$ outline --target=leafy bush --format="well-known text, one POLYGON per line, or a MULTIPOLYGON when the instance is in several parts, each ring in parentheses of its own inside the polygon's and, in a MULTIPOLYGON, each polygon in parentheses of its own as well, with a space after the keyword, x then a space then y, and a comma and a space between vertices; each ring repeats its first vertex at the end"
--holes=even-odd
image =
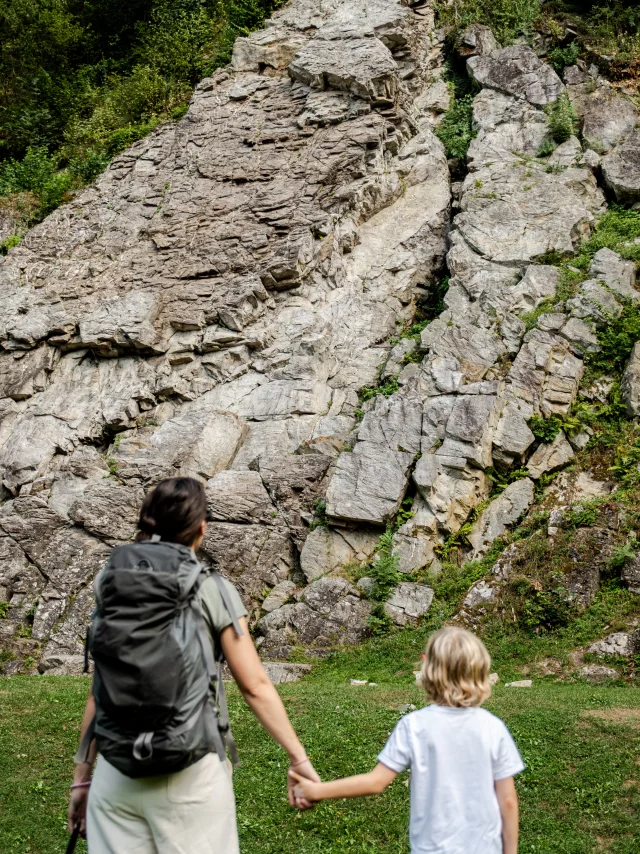
POLYGON ((491 3, 487 3, 482 0, 436 0, 435 7, 440 24, 461 28, 475 22, 486 24, 492 28, 498 40, 505 44, 513 41, 518 35, 530 33, 540 13, 540 0, 495 0, 491 3))
POLYGON ((551 443, 563 428, 563 421, 557 416, 553 415, 548 418, 538 416, 534 416, 528 421, 529 427, 536 438, 545 443, 551 443))
POLYGON ((578 43, 575 41, 565 47, 555 47, 549 54, 549 60, 557 73, 561 75, 565 68, 576 63, 580 55, 580 48, 578 43))
POLYGON ((449 109, 436 129, 436 134, 443 144, 448 157, 460 160, 465 160, 471 141, 477 134, 473 127, 472 113, 473 109, 473 98, 470 94, 459 99, 455 99, 449 109))
POLYGON ((578 118, 574 108, 566 92, 562 92, 556 101, 547 108, 548 122, 549 130, 554 140, 559 144, 567 141, 570 137, 578 132, 579 126, 578 118))
POLYGON ((25 193, 32 193, 38 198, 38 205, 34 217, 39 219, 45 216, 59 204, 73 183, 73 178, 68 171, 58 171, 56 159, 50 156, 45 147, 33 147, 28 149, 24 158, 20 161, 13 159, 0 164, 0 195, 7 195, 25 193))
POLYGON ((363 402, 370 400, 379 395, 389 397, 399 390, 397 379, 391 379, 377 386, 363 387, 360 392, 360 397, 363 402))
POLYGON ((393 530, 389 527, 381 538, 376 550, 376 554, 369 571, 375 583, 373 590, 373 597, 380 602, 384 602, 388 597, 392 589, 398 584, 402 577, 398 570, 399 557, 392 554, 393 538, 393 530))
POLYGON ((514 578, 509 584, 515 600, 514 612, 519 623, 527 630, 531 632, 547 631, 557 629, 568 625, 571 617, 571 607, 567 591, 561 583, 561 576, 554 575, 548 587, 543 587, 539 582, 523 577, 514 578))
POLYGON ((629 303, 624 306, 621 315, 617 318, 609 317, 606 325, 597 331, 597 336, 600 347, 600 352, 590 355, 586 361, 589 367, 604 373, 621 373, 624 369, 635 344, 640 338, 640 306, 629 303))

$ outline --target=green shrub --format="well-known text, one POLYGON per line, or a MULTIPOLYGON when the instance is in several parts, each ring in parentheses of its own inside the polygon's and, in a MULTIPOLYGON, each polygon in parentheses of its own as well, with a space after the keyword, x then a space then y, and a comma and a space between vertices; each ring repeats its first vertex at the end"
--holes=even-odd
POLYGON ((41 219, 58 206, 73 183, 73 176, 67 171, 58 171, 56 158, 50 156, 45 147, 33 147, 28 149, 24 158, 20 161, 13 159, 0 164, 0 195, 10 195, 24 193, 31 193, 38 198, 38 206, 32 218, 41 219))
POLYGON ((549 130, 556 143, 560 144, 566 142, 570 137, 578 132, 579 126, 578 118, 574 108, 566 92, 562 92, 558 99, 546 109, 548 117, 548 122, 549 130))
POLYGON ((473 127, 473 98, 470 94, 459 99, 455 99, 449 109, 436 129, 436 134, 443 144, 448 157, 460 160, 465 160, 471 141, 477 134, 473 127))
POLYGON ((563 428, 563 422, 558 416, 553 415, 548 418, 538 416, 534 416, 529 420, 528 425, 535 437, 544 443, 548 443, 552 442, 563 428))
POLYGON ((554 575, 551 579, 549 586, 544 587, 539 583, 524 577, 514 578, 509 584, 514 600, 514 613, 517 620, 527 631, 537 633, 542 630, 547 631, 558 629, 568 625, 571 617, 571 607, 569 597, 566 589, 562 584, 562 576, 554 575))
POLYGON ((627 363, 635 344, 640 338, 640 306, 630 303, 626 303, 619 318, 609 317, 605 326, 598 330, 597 335, 600 351, 587 357, 586 364, 595 372, 621 374, 627 363))
POLYGON ((392 553, 393 539, 393 528, 388 528, 386 533, 382 536, 376 549, 376 553, 370 567, 369 574, 374 579, 373 598, 383 603, 388 597, 392 589, 398 584, 402 577, 398 570, 399 557, 392 553))
POLYGON ((435 7, 439 24, 462 28, 476 22, 485 24, 491 27, 499 41, 505 44, 512 42, 519 34, 529 34, 540 13, 541 0, 495 0, 491 3, 487 3, 482 0, 436 0, 435 7))
POLYGON ((557 73, 561 75, 565 68, 576 63, 580 55, 580 45, 575 41, 566 47, 555 47, 549 54, 549 60, 557 73))

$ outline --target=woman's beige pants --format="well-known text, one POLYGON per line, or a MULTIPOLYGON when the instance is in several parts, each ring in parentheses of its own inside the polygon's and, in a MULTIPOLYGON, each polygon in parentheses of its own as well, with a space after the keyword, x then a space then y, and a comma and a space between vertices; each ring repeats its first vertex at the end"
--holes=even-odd
POLYGON ((174 774, 143 779, 132 779, 122 774, 100 756, 92 782, 87 813, 87 838, 89 854, 239 854, 234 793, 229 764, 221 763, 217 755, 209 754, 191 767, 174 774))

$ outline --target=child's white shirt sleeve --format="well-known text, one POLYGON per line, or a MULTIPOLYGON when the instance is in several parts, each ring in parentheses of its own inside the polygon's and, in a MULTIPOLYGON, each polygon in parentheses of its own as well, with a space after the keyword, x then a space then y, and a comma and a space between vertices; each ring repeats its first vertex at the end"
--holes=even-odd
POLYGON ((519 752, 511 735, 505 724, 500 720, 496 718, 496 721, 499 726, 499 730, 496 741, 495 748, 492 752, 492 771, 494 780, 502 780, 515 775, 523 771, 525 767, 519 752))
POLYGON ((394 772, 400 773, 410 767, 412 754, 410 742, 410 730, 407 724, 407 718, 404 718, 399 721, 382 751, 378 757, 378 761, 394 772))

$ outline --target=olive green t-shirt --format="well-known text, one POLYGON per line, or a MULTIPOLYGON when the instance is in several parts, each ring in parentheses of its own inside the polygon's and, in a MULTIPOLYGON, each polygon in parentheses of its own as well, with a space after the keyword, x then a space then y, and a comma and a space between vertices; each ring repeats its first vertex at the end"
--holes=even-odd
MULTIPOLYGON (((204 618, 215 655, 219 652, 219 637, 221 632, 233 623, 233 618, 224 603, 216 582, 213 578, 209 577, 203 582, 199 592, 199 596, 204 618)), ((246 617, 248 613, 237 590, 233 584, 227 580, 223 579, 236 612, 235 617, 246 617)))

